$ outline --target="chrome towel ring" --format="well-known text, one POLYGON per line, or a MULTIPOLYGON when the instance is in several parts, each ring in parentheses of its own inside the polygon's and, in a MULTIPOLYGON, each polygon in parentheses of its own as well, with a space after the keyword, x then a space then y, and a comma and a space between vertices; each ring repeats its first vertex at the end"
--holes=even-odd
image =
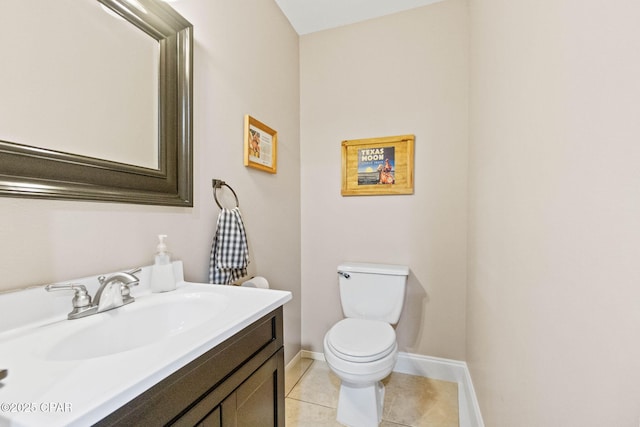
POLYGON ((212 182, 214 199, 216 203, 220 209, 224 209, 223 208, 219 201, 217 197, 217 190, 219 189, 223 186, 227 187, 233 194, 235 199, 236 205, 235 207, 238 208, 239 206, 239 201, 237 195, 233 189, 227 184, 222 180, 217 179, 213 179, 212 182))

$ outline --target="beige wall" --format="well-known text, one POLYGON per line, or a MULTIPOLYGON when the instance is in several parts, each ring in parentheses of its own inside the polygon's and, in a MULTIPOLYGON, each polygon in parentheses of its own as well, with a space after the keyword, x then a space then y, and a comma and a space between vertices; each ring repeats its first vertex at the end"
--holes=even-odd
POLYGON ((637 426, 640 415, 640 194, 640 56, 640 3, 633 1, 536 1, 471 0, 470 240, 467 327, 467 357, 486 426, 637 426))
POLYGON ((302 236, 303 348, 321 353, 323 335, 342 315, 337 284, 336 266, 342 261, 363 261, 405 264, 411 268, 407 302, 397 329, 401 351, 460 359, 465 357, 465 323, 467 163, 468 37, 466 30, 468 9, 464 0, 453 0, 361 23, 302 36, 300 44, 301 90, 301 178, 302 236), (340 193, 341 140, 397 135, 415 134, 415 195, 342 197, 340 193))
POLYGON ((272 1, 181 0, 173 6, 195 25, 195 205, 194 209, 0 198, 0 257, 3 265, 0 290, 14 289, 151 263, 157 233, 167 233, 174 256, 184 261, 188 281, 205 281, 217 207, 212 200, 211 178, 223 178, 237 190, 249 233, 252 256, 251 274, 266 275, 276 288, 294 291, 294 300, 285 307, 287 362, 301 347, 322 352, 322 336, 341 315, 335 268, 343 260, 391 262, 410 265, 409 297, 397 331, 402 351, 467 360, 487 426, 636 426, 640 415, 638 372, 640 324, 640 230, 639 165, 640 155, 640 60, 640 7, 636 1, 603 2, 470 0, 470 20, 467 0, 450 0, 403 13, 298 38, 272 1), (340 140, 415 133, 416 137, 416 193, 410 196, 340 197, 340 140), (279 131, 278 175, 267 174, 241 166, 242 116, 248 112, 279 131))
POLYGON ((169 234, 168 244, 176 259, 183 259, 187 280, 202 282, 208 281, 208 260, 218 209, 212 197, 211 178, 225 179, 238 194, 248 232, 251 257, 250 273, 266 276, 275 288, 293 291, 294 299, 285 306, 285 336, 288 361, 300 349, 300 234, 298 37, 274 2, 259 0, 242 1, 181 0, 172 5, 195 26, 194 84, 194 157, 195 205, 193 209, 119 204, 0 198, 0 232, 2 269, 0 291, 75 278, 152 263, 158 233, 169 234), (273 175, 244 167, 242 161, 243 117, 247 112, 279 132, 278 173, 273 175))

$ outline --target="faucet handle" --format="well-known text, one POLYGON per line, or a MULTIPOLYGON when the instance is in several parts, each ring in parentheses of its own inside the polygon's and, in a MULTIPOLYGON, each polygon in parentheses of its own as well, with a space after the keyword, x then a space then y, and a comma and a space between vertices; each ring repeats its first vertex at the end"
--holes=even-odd
POLYGON ((52 291, 71 290, 75 291, 74 297, 72 302, 74 309, 80 309, 91 306, 91 296, 89 295, 85 286, 80 284, 50 284, 45 286, 45 290, 50 292, 52 291))
POLYGON ((143 267, 138 267, 131 270, 124 272, 131 275, 135 275, 137 273, 141 272, 142 268, 143 267))
POLYGON ((123 300, 123 304, 128 304, 134 302, 135 298, 130 295, 131 290, 130 287, 139 285, 139 279, 135 274, 141 272, 141 267, 140 267, 121 273, 121 274, 128 278, 128 282, 121 282, 121 286, 120 290, 122 295, 123 300))

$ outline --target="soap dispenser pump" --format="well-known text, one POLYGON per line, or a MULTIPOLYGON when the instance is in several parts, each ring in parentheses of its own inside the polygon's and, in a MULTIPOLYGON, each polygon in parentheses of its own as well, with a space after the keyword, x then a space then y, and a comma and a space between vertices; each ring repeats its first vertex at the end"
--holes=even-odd
POLYGON ((155 293, 171 291, 176 289, 176 283, 173 269, 165 240, 168 235, 158 235, 159 243, 158 242, 155 258, 155 262, 152 268, 150 285, 151 291, 155 293))

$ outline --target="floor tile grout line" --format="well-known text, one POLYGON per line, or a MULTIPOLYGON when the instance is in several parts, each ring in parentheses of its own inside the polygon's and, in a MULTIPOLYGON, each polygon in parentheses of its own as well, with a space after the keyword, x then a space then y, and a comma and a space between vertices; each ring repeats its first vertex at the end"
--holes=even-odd
MULTIPOLYGON (((324 408, 332 410, 337 410, 337 408, 333 408, 333 407, 320 404, 290 397, 287 397, 287 399, 292 400, 310 405, 324 408)), ((415 427, 410 424, 407 424, 401 423, 391 420, 386 419, 383 417, 381 421, 393 424, 394 425, 402 427, 415 427)))
POLYGON ((286 396, 284 397, 288 398, 291 393, 295 388, 302 380, 303 378, 309 370, 311 366, 316 362, 312 360, 312 362, 307 367, 290 389, 286 396))
MULTIPOLYGON (((302 390, 306 388, 305 384, 307 380, 312 381, 310 375, 316 365, 315 360, 306 366, 303 372, 297 378, 297 380, 285 398, 291 402, 297 402, 311 408, 323 408, 323 410, 328 410, 335 411, 338 409, 334 406, 328 406, 322 403, 317 403, 309 400, 313 396, 308 396, 304 394, 301 395, 297 393, 296 397, 292 397, 292 392, 295 390, 302 390)), ((408 420, 403 421, 405 422, 398 421, 391 419, 387 419, 383 416, 381 422, 389 423, 390 427, 394 426, 401 427, 415 427, 420 424, 415 424, 408 420), (408 421, 409 421, 409 424, 404 424, 408 421)), ((459 408, 460 400, 460 385, 458 382, 456 385, 457 390, 455 402, 459 408)), ((451 381, 436 380, 420 376, 417 377, 431 381, 450 383, 451 381)), ((405 376, 410 377, 414 377, 415 375, 401 373, 397 373, 401 377, 405 376)), ((324 364, 320 362, 321 369, 324 364)), ((414 420, 419 423, 418 419, 414 420)))
POLYGON ((333 407, 321 404, 298 399, 292 397, 288 397, 287 399, 294 400, 298 402, 300 402, 316 406, 322 407, 327 409, 336 410, 338 409, 333 407))

